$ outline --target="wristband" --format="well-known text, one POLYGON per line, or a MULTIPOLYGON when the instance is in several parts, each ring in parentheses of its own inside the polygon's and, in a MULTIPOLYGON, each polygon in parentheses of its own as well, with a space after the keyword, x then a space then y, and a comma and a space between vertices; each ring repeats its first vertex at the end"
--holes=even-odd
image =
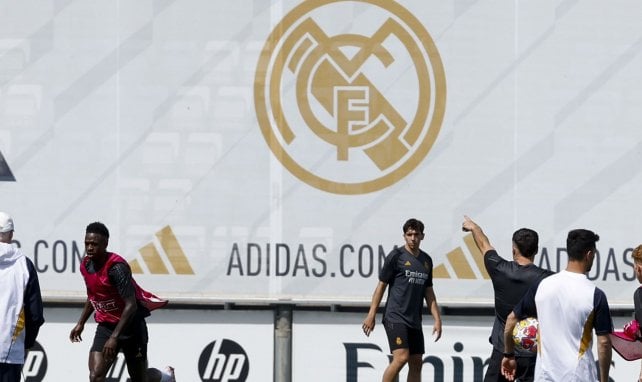
POLYGON ((503 357, 510 358, 514 358, 515 356, 515 354, 513 353, 508 353, 504 352, 503 355, 503 357))

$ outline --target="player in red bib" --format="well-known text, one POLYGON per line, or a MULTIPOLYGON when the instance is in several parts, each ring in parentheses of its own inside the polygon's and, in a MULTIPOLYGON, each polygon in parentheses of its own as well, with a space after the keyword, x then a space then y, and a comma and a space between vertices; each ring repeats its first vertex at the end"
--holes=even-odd
POLYGON ((96 221, 86 227, 85 246, 86 254, 80 267, 87 289, 87 300, 78 322, 69 335, 71 342, 78 342, 82 340, 81 335, 85 324, 93 311, 95 320, 98 324, 89 356, 90 382, 105 382, 106 375, 118 352, 123 350, 129 374, 132 382, 146 382, 172 380, 162 374, 159 380, 159 369, 147 369, 147 351, 148 333, 145 318, 150 315, 150 311, 165 306, 167 302, 142 289, 133 279, 130 268, 125 259, 117 254, 107 251, 109 232, 105 225, 96 221))

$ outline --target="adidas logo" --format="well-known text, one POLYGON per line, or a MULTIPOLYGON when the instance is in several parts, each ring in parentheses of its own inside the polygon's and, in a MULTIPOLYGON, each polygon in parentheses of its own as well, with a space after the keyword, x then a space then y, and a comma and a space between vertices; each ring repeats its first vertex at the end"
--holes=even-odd
POLYGON ((158 250, 154 241, 141 248, 139 252, 146 267, 149 272, 144 272, 142 267, 137 258, 129 262, 132 272, 136 274, 148 273, 155 274, 170 274, 168 266, 173 270, 173 273, 181 275, 193 275, 194 272, 170 226, 166 226, 155 234, 162 253, 158 250))
POLYGON ((480 279, 473 269, 477 270, 482 279, 490 279, 484 264, 483 255, 479 250, 474 242, 472 234, 468 234, 463 239, 466 247, 472 258, 473 262, 471 263, 464 252, 462 247, 458 247, 451 251, 446 256, 447 260, 446 264, 441 264, 435 267, 433 271, 433 278, 444 279, 450 279, 454 278, 461 279, 480 279))

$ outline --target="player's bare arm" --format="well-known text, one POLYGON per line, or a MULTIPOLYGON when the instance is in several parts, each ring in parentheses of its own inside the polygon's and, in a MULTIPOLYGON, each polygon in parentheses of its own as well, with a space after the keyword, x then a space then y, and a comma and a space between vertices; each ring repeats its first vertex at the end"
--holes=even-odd
POLYGON ((464 221, 462 224, 462 230, 465 232, 471 232, 476 245, 482 254, 485 254, 489 251, 494 249, 489 240, 479 225, 469 218, 468 216, 464 215, 464 221))
POLYGON ((430 311, 430 313, 435 321, 432 328, 432 335, 435 342, 439 341, 442 332, 441 325, 441 314, 439 311, 439 305, 437 302, 437 298, 435 295, 435 290, 431 287, 427 287, 425 297, 426 301, 426 305, 430 311))
POLYGON ((78 322, 77 323, 70 333, 70 337, 71 342, 78 342, 82 341, 81 335, 84 329, 84 325, 93 312, 94 309, 88 298, 85 303, 84 307, 78 322))
POLYGON ((501 367, 501 373, 507 380, 512 381, 514 380, 517 365, 516 364, 515 357, 513 356, 514 352, 514 343, 512 337, 513 330, 516 325, 518 321, 516 316, 512 311, 507 318, 504 331, 504 356, 502 360, 501 367))
POLYGON ((440 311, 433 288, 427 286, 425 294, 425 299, 428 309, 429 309, 434 320, 433 331, 433 338, 435 342, 441 338, 442 334, 442 323, 440 313, 440 311))
POLYGON ((612 349, 611 340, 608 334, 606 335, 597 335, 597 349, 599 366, 600 382, 609 382, 609 372, 611 365, 612 353, 612 349))
POLYGON ((372 331, 374 330, 376 313, 378 309, 382 299, 385 291, 387 287, 387 283, 379 281, 377 285, 373 294, 371 303, 369 311, 365 319, 362 324, 362 329, 366 336, 369 336, 372 331))

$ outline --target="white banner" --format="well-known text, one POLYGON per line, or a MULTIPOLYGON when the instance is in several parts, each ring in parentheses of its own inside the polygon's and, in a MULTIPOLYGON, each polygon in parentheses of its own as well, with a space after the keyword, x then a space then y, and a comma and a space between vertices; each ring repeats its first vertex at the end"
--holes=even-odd
MULTIPOLYGON (((176 380, 183 381, 225 382, 230 381, 246 382, 271 380, 273 367, 273 312, 258 312, 198 310, 194 311, 161 309, 156 311, 147 319, 149 334, 148 354, 149 366, 163 370, 167 366, 175 367, 176 380)), ((26 359, 23 375, 27 382, 83 381, 88 379, 89 373, 87 362, 96 326, 91 318, 86 325, 80 343, 70 343, 69 334, 82 311, 78 309, 45 309, 46 323, 42 328, 37 341, 37 348, 30 351, 26 359)), ((121 352, 107 376, 107 382, 126 382, 129 375, 121 352)))
MULTIPOLYGON (((272 311, 170 310, 156 310, 148 320, 149 340, 148 355, 150 367, 163 368, 168 365, 175 367, 177 381, 233 382, 263 382, 272 380, 274 356, 274 317, 272 311)), ((337 312, 316 312, 294 311, 292 334, 292 381, 379 381, 389 361, 389 350, 380 314, 373 334, 368 338, 360 331, 364 314, 337 312)), ((424 326, 426 345, 425 364, 423 370, 423 380, 449 382, 482 381, 491 348, 488 339, 492 325, 492 317, 474 317, 443 316, 443 337, 437 342, 431 341, 432 320, 426 316, 424 326)), ((86 325, 81 343, 70 343, 68 336, 82 309, 48 308, 45 312, 47 321, 40 331, 37 347, 28 354, 23 372, 27 382, 53 382, 65 380, 77 381, 86 380, 88 375, 87 360, 96 325, 90 320, 86 325)), ((627 382, 640 371, 640 362, 627 362, 614 352, 610 376, 613 382, 627 382)), ((128 376, 121 353, 110 373, 107 382, 125 382, 128 376)), ((615 316, 614 324, 619 330, 628 319, 615 316)), ((399 380, 404 380, 407 372, 404 368, 399 380)))
MULTIPOLYGON (((379 381, 389 362, 390 353, 385 331, 378 316, 374 332, 368 338, 361 332, 361 323, 366 315, 354 314, 340 314, 313 312, 296 312, 293 333, 293 381, 343 381, 347 382, 368 381, 379 381), (310 351, 310 344, 314 344, 314 351, 310 351)), ((422 371, 422 380, 441 382, 481 382, 485 373, 492 348, 488 341, 492 326, 493 317, 453 316, 444 316, 443 321, 443 337, 437 342, 432 341, 432 320, 426 319, 423 327, 426 351, 422 371)), ((610 381, 617 382, 630 380, 640 372, 640 361, 629 362, 621 358, 617 353, 613 351, 610 381)), ((399 381, 406 381, 407 367, 403 368, 400 374, 399 381)), ((621 328, 625 320, 617 316, 615 320, 616 328, 621 328)), ((597 360, 596 346, 594 340, 593 352, 597 360)))
POLYGON ((639 243, 642 142, 642 72, 640 20, 642 4, 636 1, 461 2, 424 0, 313 0, 307 1, 194 0, 188 1, 84 2, 14 2, 0 17, 0 208, 15 217, 17 244, 34 260, 47 298, 83 297, 84 287, 77 267, 83 255, 84 227, 95 219, 106 223, 111 231, 110 249, 128 258, 139 282, 149 290, 175 299, 328 301, 333 303, 364 304, 369 301, 383 256, 402 242, 401 224, 410 216, 423 220, 428 230, 423 246, 435 262, 435 290, 442 305, 492 305, 492 288, 470 237, 459 230, 464 213, 480 223, 503 256, 510 257, 512 231, 525 226, 538 230, 541 240, 537 262, 556 271, 565 267, 565 236, 570 229, 584 227, 600 234, 599 255, 589 277, 606 292, 612 305, 630 306, 635 280, 630 264, 630 250, 639 243))

